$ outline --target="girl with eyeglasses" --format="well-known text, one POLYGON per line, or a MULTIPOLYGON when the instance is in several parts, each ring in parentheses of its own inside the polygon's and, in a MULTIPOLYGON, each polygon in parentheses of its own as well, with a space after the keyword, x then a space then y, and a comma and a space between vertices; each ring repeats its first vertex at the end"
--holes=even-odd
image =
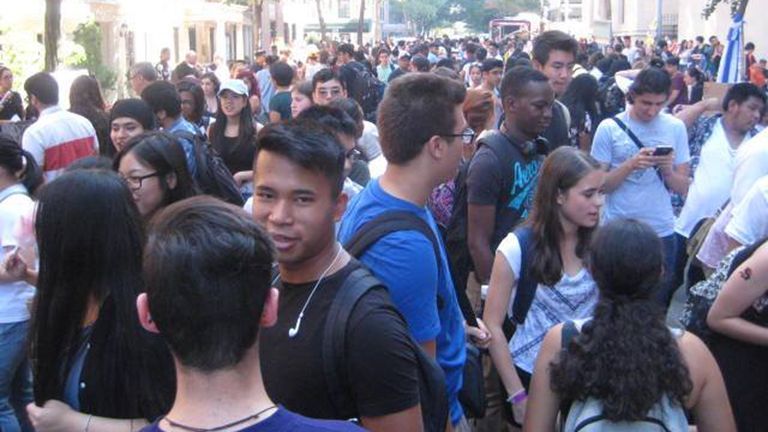
POLYGON ((184 151, 173 136, 163 132, 148 132, 131 139, 115 157, 113 167, 128 186, 140 213, 144 220, 148 220, 159 209, 180 200, 196 195, 199 191, 188 171, 184 151))

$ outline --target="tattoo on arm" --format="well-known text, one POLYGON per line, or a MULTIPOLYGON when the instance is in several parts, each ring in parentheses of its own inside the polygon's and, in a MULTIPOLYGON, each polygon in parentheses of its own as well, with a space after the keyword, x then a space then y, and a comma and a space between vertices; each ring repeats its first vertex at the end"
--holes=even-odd
POLYGON ((742 270, 741 270, 739 274, 743 280, 744 279, 746 281, 750 280, 752 276, 752 272, 751 268, 747 267, 742 270))

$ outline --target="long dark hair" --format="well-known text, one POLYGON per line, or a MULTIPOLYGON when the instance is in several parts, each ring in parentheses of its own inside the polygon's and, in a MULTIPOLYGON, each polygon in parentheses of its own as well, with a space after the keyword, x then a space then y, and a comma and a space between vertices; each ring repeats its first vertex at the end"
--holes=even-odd
POLYGON ((566 350, 550 366, 552 388, 565 401, 583 400, 589 397, 597 398, 603 403, 605 417, 612 421, 636 421, 644 418, 649 410, 666 395, 674 403, 684 404, 684 399, 692 390, 691 379, 676 342, 665 322, 664 310, 652 300, 652 294, 658 287, 662 271, 663 259, 661 241, 650 227, 638 221, 618 219, 609 223, 596 233, 590 255, 590 269, 599 289, 600 297, 592 319, 583 326, 581 333, 569 343, 566 350))
POLYGON ((102 95, 100 84, 97 79, 86 75, 81 75, 74 80, 70 89, 69 97, 70 105, 70 111, 86 118, 92 125, 96 131, 99 144, 99 155, 111 156, 114 151, 110 136, 110 125, 109 116, 105 110, 106 105, 102 95))
POLYGON ((43 178, 42 171, 31 154, 23 149, 16 141, 9 136, 0 133, 0 167, 4 168, 13 176, 20 172, 19 180, 25 187, 30 194, 34 194, 39 186, 43 183, 43 178))
POLYGON ((139 406, 144 404, 164 406, 159 395, 153 391, 155 384, 147 377, 152 365, 144 351, 146 332, 140 327, 135 308, 135 298, 143 289, 141 276, 143 237, 141 220, 129 190, 114 172, 100 170, 77 170, 63 175, 41 188, 35 221, 35 227, 39 250, 39 275, 30 336, 31 354, 35 374, 34 385, 35 402, 41 407, 46 400, 62 398, 69 367, 78 346, 78 340, 91 300, 101 306, 92 332, 108 335, 99 346, 93 345, 87 360, 95 362, 99 372, 89 384, 99 389, 99 398, 93 401, 91 414, 114 416, 116 411, 140 412, 139 406))
MULTIPOLYGON (((238 136, 236 146, 252 146, 255 142, 256 130, 253 123, 253 115, 248 97, 237 95, 245 100, 244 106, 240 113, 239 118, 238 136)), ((215 115, 215 121, 211 126, 210 140, 214 147, 219 148, 220 143, 225 139, 225 132, 228 121, 227 115, 223 111, 221 105, 221 99, 219 96, 217 111, 215 115)))
MULTIPOLYGON (((585 125, 586 115, 589 114, 592 122, 592 128, 595 129, 599 120, 598 115, 597 101, 598 91, 598 82, 592 75, 585 73, 574 78, 561 98, 561 102, 567 106, 571 116, 571 121, 574 126, 577 126, 580 132, 585 125)), ((593 132, 589 130, 585 132, 593 132)))
MULTIPOLYGON (((198 194, 198 189, 188 170, 186 159, 183 149, 174 136, 164 132, 151 131, 143 133, 131 139, 115 157, 112 168, 117 171, 123 157, 129 153, 133 153, 136 158, 142 163, 148 165, 157 171, 161 187, 163 191, 163 199, 160 208, 181 200, 198 194), (170 188, 165 178, 167 174, 176 174, 176 184, 174 188, 170 188)), ((145 215, 146 220, 152 215, 145 215)))
POLYGON ((183 79, 176 84, 176 88, 179 93, 188 92, 192 95, 194 101, 195 107, 191 116, 185 120, 195 124, 201 124, 203 114, 206 106, 205 97, 202 87, 198 84, 189 80, 183 79))
MULTIPOLYGON (((550 154, 542 166, 533 205, 531 216, 528 222, 533 229, 534 251, 531 272, 536 279, 549 286, 556 284, 562 278, 563 264, 559 245, 565 236, 560 216, 560 207, 557 203, 558 194, 564 193, 593 171, 601 169, 601 165, 591 156, 572 147, 561 147, 550 154)), ((596 227, 579 227, 576 255, 585 260, 591 236, 596 227)))

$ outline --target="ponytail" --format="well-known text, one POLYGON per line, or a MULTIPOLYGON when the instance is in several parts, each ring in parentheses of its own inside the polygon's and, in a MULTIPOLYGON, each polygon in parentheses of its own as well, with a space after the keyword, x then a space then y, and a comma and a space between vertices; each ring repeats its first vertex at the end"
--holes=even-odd
POLYGON ((643 223, 631 220, 615 220, 600 228, 593 239, 590 255, 590 269, 600 291, 600 299, 595 309, 593 319, 584 325, 582 332, 571 341, 558 359, 551 364, 551 379, 554 391, 565 401, 583 400, 592 396, 602 402, 606 418, 612 421, 635 421, 643 419, 651 408, 666 396, 674 403, 683 404, 684 398, 691 392, 693 385, 674 336, 666 325, 664 309, 651 298, 657 289, 662 271, 662 258, 661 243, 654 231, 643 223))
POLYGON ((32 155, 28 152, 22 149, 20 145, 13 139, 6 135, 0 135, 0 167, 6 169, 10 174, 15 176, 17 173, 21 172, 19 179, 30 194, 34 194, 36 190, 43 182, 42 171, 32 155))

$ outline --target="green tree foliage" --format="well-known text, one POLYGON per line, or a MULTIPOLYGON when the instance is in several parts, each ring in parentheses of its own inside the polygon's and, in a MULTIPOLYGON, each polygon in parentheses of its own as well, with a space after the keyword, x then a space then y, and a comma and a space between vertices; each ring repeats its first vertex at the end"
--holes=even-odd
POLYGON ((448 2, 448 0, 403 0, 402 2, 398 1, 391 1, 390 6, 396 8, 400 8, 406 20, 412 24, 416 33, 421 34, 426 33, 440 23, 441 19, 438 13, 448 2))
POLYGON ((720 4, 726 4, 730 5, 731 11, 731 15, 736 15, 741 9, 742 13, 745 8, 749 0, 708 0, 704 10, 703 9, 702 15, 707 20, 720 4))
POLYGON ((443 22, 449 23, 459 21, 463 21, 471 30, 478 31, 488 31, 488 24, 491 19, 512 16, 522 12, 540 12, 541 7, 540 0, 451 0, 441 8, 439 15, 443 22))
POLYGON ((73 34, 73 38, 76 43, 83 47, 86 55, 71 66, 84 68, 100 82, 103 90, 113 89, 116 81, 116 74, 102 63, 101 44, 102 36, 100 27, 94 22, 84 23, 79 24, 73 34))

